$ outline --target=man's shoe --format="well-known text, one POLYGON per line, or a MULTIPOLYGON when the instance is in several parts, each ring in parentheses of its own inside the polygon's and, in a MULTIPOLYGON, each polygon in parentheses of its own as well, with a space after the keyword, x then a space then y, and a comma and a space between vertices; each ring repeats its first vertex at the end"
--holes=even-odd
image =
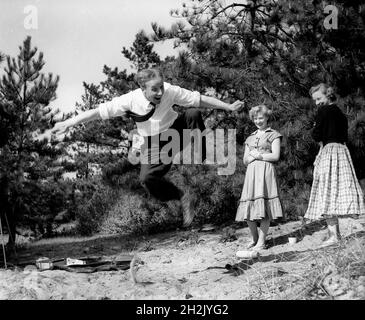
POLYGON ((191 224, 195 215, 193 210, 192 209, 190 196, 188 192, 186 192, 181 198, 181 202, 183 213, 183 227, 189 227, 191 224))

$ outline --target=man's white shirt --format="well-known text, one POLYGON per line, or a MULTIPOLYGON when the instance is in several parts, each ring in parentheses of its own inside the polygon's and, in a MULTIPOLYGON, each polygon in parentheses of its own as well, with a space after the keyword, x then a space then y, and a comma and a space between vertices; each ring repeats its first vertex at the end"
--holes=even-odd
MULTIPOLYGON (((164 92, 160 104, 158 104, 152 117, 146 121, 136 123, 138 133, 142 136, 152 136, 158 134, 167 130, 177 118, 178 114, 173 110, 172 106, 176 104, 177 105, 187 107, 200 107, 200 93, 196 91, 192 91, 164 82, 164 92)), ((137 89, 118 97, 113 98, 111 101, 100 104, 98 110, 102 119, 109 119, 115 117, 122 116, 128 110, 140 115, 144 115, 150 111, 152 106, 151 105, 144 95, 141 89, 137 89)))

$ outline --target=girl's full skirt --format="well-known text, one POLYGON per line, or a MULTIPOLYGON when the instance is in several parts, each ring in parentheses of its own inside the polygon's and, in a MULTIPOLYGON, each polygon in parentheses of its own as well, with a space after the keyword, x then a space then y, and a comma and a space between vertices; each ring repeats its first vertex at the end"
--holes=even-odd
POLYGON ((363 194, 359 183, 357 179, 350 154, 348 149, 344 144, 336 143, 329 143, 321 149, 314 163, 313 181, 308 208, 305 215, 305 218, 312 220, 342 216, 356 216, 360 214, 365 214, 365 208, 363 194))
POLYGON ((264 161, 257 161, 257 160, 250 163, 247 168, 244 184, 236 217, 236 221, 255 220, 260 220, 268 217, 271 221, 280 218, 284 218, 281 202, 279 196, 275 167, 272 163, 264 161))

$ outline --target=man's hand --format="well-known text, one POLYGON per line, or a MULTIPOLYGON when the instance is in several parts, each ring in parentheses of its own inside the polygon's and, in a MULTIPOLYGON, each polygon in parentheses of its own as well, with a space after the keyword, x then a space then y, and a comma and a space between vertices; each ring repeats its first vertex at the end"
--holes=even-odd
POLYGON ((230 107, 228 107, 230 111, 237 111, 241 110, 244 106, 244 102, 239 100, 238 100, 233 103, 228 106, 230 107))
POLYGON ((69 124, 69 120, 65 120, 67 121, 57 122, 54 127, 49 130, 51 130, 51 134, 55 135, 56 138, 62 135, 65 135, 70 127, 69 124))
POLYGON ((33 139, 40 141, 41 141, 45 139, 50 142, 51 141, 63 141, 70 127, 67 119, 66 121, 58 122, 55 124, 53 128, 47 130, 43 133, 38 135, 33 139))

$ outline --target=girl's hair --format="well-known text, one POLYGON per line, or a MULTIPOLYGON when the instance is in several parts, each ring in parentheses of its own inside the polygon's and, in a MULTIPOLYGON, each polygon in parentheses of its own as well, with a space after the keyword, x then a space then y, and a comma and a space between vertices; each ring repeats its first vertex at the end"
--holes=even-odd
POLYGON ((135 77, 135 80, 141 88, 145 88, 145 83, 152 79, 159 78, 163 79, 163 77, 162 73, 159 69, 155 68, 150 68, 152 69, 145 69, 138 71, 138 72, 135 77))
POLYGON ((333 87, 328 85, 329 84, 321 83, 317 85, 310 88, 309 93, 311 97, 315 92, 320 91, 332 102, 334 102, 336 99, 335 91, 333 87))
POLYGON ((256 114, 262 114, 270 119, 272 114, 272 110, 268 109, 267 106, 262 104, 263 105, 258 105, 251 108, 249 112, 249 118, 253 121, 254 121, 254 117, 258 115, 256 114))

